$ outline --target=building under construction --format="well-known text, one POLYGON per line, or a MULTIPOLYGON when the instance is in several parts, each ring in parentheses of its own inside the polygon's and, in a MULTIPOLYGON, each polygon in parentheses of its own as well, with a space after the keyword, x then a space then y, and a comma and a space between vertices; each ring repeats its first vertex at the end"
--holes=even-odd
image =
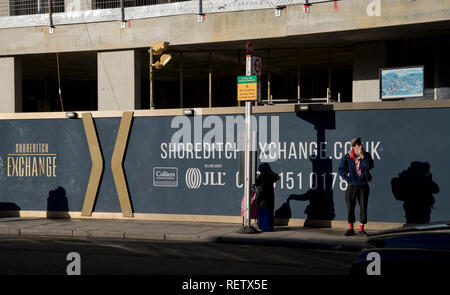
POLYGON ((255 156, 258 163, 267 162, 280 177, 275 189, 275 217, 278 224, 347 227, 345 196, 347 183, 338 173, 339 163, 351 148, 350 139, 359 136, 374 160, 373 179, 370 183, 368 228, 391 228, 405 223, 422 223, 450 219, 450 169, 448 126, 450 122, 450 0, 190 0, 0 0, 0 215, 44 217, 51 216, 79 218, 124 218, 186 221, 243 222, 239 215, 243 189, 239 166, 239 146, 244 128, 244 109, 238 99, 238 77, 247 75, 247 53, 252 52, 255 62, 249 65, 258 78, 260 98, 253 110, 252 125, 257 136, 255 156))
MULTIPOLYGON (((253 45, 254 55, 262 58, 261 89, 261 103, 306 102, 316 99, 328 99, 337 102, 356 102, 379 101, 379 69, 424 65, 424 95, 420 99, 437 100, 450 98, 450 90, 450 1, 364 0, 319 1, 289 0, 256 1, 232 0, 216 1, 138 0, 0 0, 0 83, 3 90, 0 112, 41 112, 85 110, 119 110, 183 108, 237 106, 236 76, 245 75, 245 44, 250 41, 253 45), (150 49, 153 43, 162 41, 170 43, 165 53, 171 54, 171 60, 159 70, 153 69, 150 80, 150 49)), ((153 62, 160 58, 155 54, 153 62)))

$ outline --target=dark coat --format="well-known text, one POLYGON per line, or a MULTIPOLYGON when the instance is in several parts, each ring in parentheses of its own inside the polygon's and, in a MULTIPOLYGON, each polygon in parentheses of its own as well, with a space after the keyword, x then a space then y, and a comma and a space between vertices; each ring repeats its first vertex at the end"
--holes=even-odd
POLYGON ((339 168, 339 175, 346 180, 348 184, 353 185, 363 185, 368 183, 367 179, 368 171, 374 167, 374 163, 372 157, 368 152, 364 152, 364 158, 360 164, 362 171, 360 178, 357 174, 356 168, 356 164, 354 159, 350 157, 348 153, 345 156, 341 161, 339 168))
POLYGON ((273 184, 279 179, 278 175, 272 172, 268 172, 266 173, 261 173, 258 177, 256 181, 257 191, 257 200, 259 208, 266 208, 270 210, 274 210, 274 189, 273 184))

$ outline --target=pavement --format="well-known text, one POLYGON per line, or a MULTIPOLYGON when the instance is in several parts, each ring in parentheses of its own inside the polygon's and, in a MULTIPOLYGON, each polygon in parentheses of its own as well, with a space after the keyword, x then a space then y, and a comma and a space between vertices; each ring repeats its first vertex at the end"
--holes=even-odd
POLYGON ((238 233, 242 228, 241 224, 195 222, 142 221, 138 220, 66 219, 32 218, 16 217, 2 217, 0 221, 0 235, 35 236, 62 237, 87 238, 103 238, 187 242, 209 242, 277 246, 284 246, 326 250, 339 250, 356 252, 368 247, 366 236, 357 235, 349 237, 343 236, 345 229, 296 227, 290 226, 276 226, 274 232, 259 232, 250 234, 238 233))

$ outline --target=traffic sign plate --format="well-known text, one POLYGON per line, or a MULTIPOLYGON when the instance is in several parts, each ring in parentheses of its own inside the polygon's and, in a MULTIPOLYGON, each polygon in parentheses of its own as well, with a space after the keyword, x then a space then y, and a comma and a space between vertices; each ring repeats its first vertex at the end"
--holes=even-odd
POLYGON ((259 77, 261 70, 261 60, 259 58, 255 58, 253 64, 254 69, 255 71, 255 75, 256 73, 259 77))
POLYGON ((238 87, 238 101, 256 101, 258 96, 258 80, 256 75, 252 75, 254 76, 239 76, 237 77, 238 87))

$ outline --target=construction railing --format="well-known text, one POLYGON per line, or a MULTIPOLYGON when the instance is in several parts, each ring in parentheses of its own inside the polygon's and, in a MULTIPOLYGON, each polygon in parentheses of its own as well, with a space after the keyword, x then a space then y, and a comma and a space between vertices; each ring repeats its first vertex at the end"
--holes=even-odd
POLYGON ((196 15, 198 21, 202 22, 206 14, 238 11, 268 9, 275 9, 274 17, 281 16, 282 11, 289 5, 302 5, 306 7, 323 2, 330 2, 330 0, 0 0, 0 29, 6 28, 40 26, 50 25, 50 26, 119 20, 124 24, 127 20, 190 14, 196 15))
POLYGON ((63 12, 84 11, 88 10, 105 9, 128 7, 132 7, 147 6, 161 4, 165 4, 190 1, 191 0, 0 0, 0 16, 16 16, 23 15, 44 14, 49 12, 48 8, 50 3, 53 13, 63 12))

